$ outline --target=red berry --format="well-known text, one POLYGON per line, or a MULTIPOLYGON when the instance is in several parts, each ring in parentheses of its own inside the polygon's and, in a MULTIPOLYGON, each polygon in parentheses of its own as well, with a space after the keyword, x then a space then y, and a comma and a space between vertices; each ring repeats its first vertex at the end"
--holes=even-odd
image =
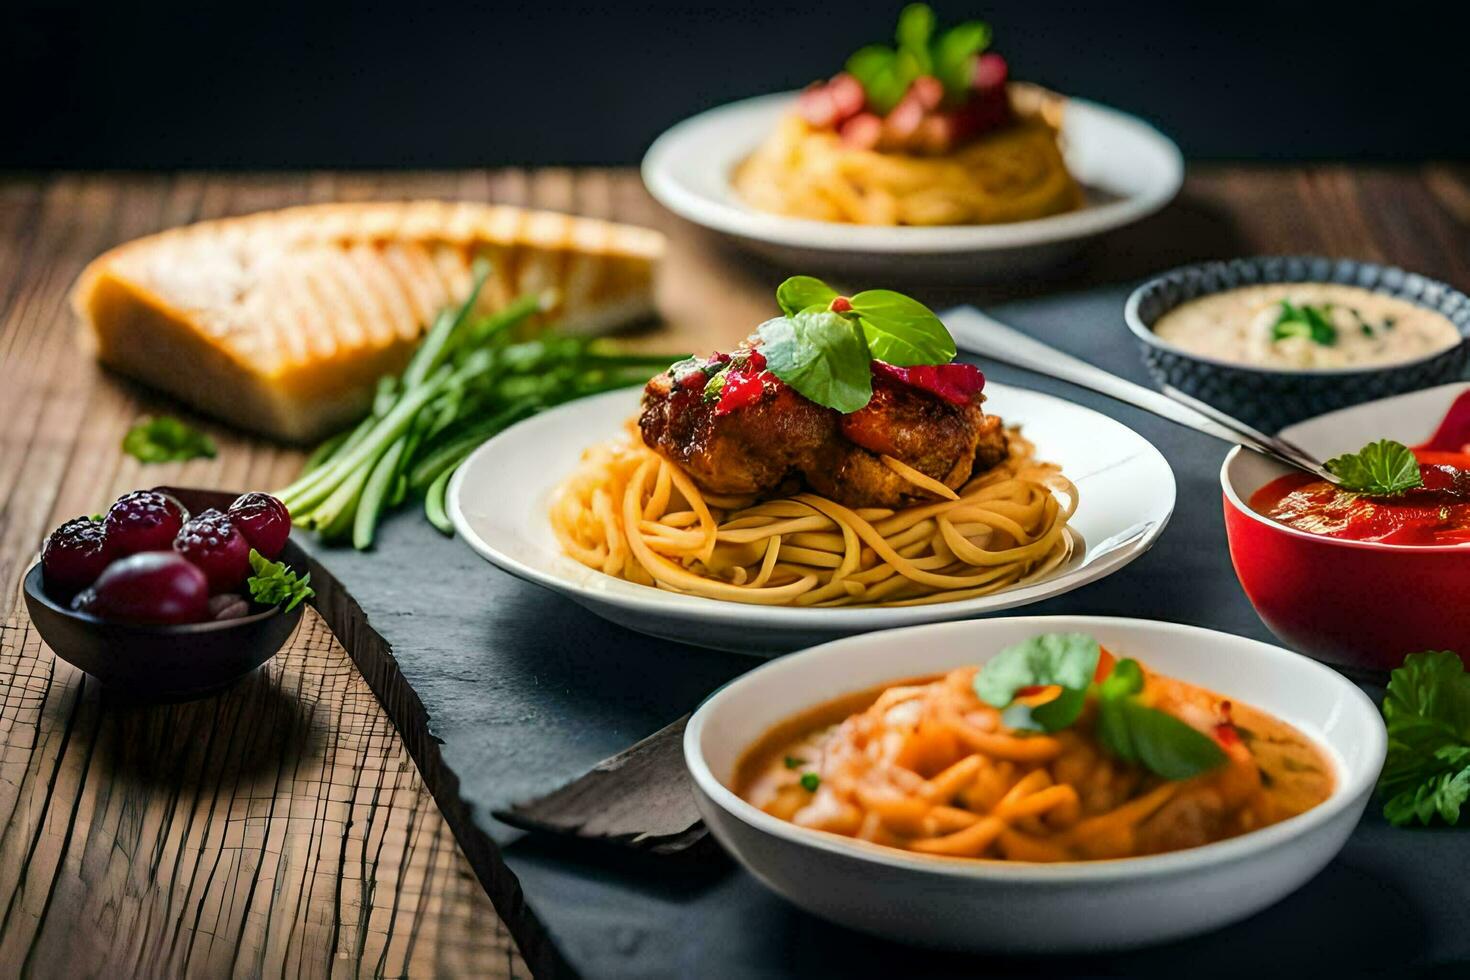
POLYGON ((251 546, 266 558, 275 560, 281 552, 290 533, 290 515, 284 504, 276 498, 263 492, 251 492, 240 496, 230 505, 227 516, 243 535, 251 546))
POLYGON ((107 566, 113 553, 106 536, 104 525, 98 520, 82 517, 68 521, 52 532, 44 544, 41 560, 44 581, 48 588, 60 592, 73 592, 92 584, 107 566))
POLYGON ((184 524, 173 543, 173 549, 205 573, 211 593, 237 591, 251 572, 249 560, 250 544, 224 513, 212 508, 194 517, 184 524))
POLYGON ((108 511, 104 521, 107 538, 113 554, 120 557, 148 551, 168 550, 188 515, 178 501, 171 497, 155 491, 134 491, 119 498, 108 511))
POLYGON ((1006 84, 1008 77, 1008 67, 1003 57, 994 53, 988 53, 980 56, 977 62, 974 74, 973 87, 983 93, 1000 88, 1006 84))
POLYGON ((196 622, 206 619, 209 613, 209 589, 204 573, 177 554, 165 550, 136 554, 112 563, 89 589, 84 590, 73 600, 72 608, 109 620, 143 624, 172 624, 196 622))

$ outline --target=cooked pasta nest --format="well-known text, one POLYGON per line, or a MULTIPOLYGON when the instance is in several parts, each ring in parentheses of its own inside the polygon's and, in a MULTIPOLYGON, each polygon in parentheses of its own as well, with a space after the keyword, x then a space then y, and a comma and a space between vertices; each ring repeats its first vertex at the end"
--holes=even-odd
POLYGON ((1068 524, 1078 504, 1078 491, 1055 464, 1037 461, 1032 444, 1013 429, 1008 431, 1009 457, 952 492, 894 460, 885 460, 924 491, 944 490, 953 497, 897 509, 851 508, 810 492, 761 501, 702 493, 679 466, 645 446, 635 432, 587 450, 578 466, 554 492, 550 505, 551 524, 564 551, 586 566, 629 581, 681 593, 752 604, 806 606, 919 605, 983 596, 1045 578, 1066 564, 1082 543, 1068 524))
POLYGON ((791 217, 869 225, 933 226, 1006 223, 1039 218, 1081 208, 1084 195, 1064 163, 1055 127, 1042 117, 1030 117, 958 148, 953 154, 929 157, 850 148, 832 131, 814 129, 797 115, 785 116, 767 140, 736 169, 731 182, 740 197, 757 209, 791 217))

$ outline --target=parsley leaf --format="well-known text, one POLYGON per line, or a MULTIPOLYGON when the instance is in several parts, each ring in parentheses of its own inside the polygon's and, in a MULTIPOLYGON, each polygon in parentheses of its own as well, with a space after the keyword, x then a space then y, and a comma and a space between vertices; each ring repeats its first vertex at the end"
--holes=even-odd
POLYGON ((1378 783, 1379 794, 1385 799, 1384 817, 1401 827, 1417 821, 1427 826, 1437 814, 1444 822, 1455 825, 1470 794, 1470 677, 1457 654, 1445 650, 1411 654, 1392 672, 1382 707, 1389 738, 1386 761, 1378 783))
POLYGON ((294 571, 282 562, 268 560, 252 547, 248 557, 255 574, 246 581, 252 597, 258 603, 271 606, 284 603, 284 611, 288 612, 304 600, 316 595, 309 584, 310 574, 299 578, 294 571))
POLYGON ((1011 727, 1034 730, 1055 731, 1072 724, 1080 714, 1100 656, 1100 647, 1096 639, 1085 634, 1050 633, 1040 635, 1002 650, 977 672, 973 684, 977 697, 996 708, 1008 707, 1003 720, 1011 727), (1011 704, 1019 690, 1030 687, 1054 686, 1062 687, 1062 693, 1054 700, 1032 707, 1011 704))
POLYGON ((788 755, 783 758, 783 763, 786 769, 791 770, 796 770, 806 763, 804 759, 788 755))
POLYGON ((815 792, 820 784, 820 776, 814 772, 807 772, 800 777, 800 786, 809 792, 815 792))
POLYGON ((138 423, 129 430, 122 442, 122 450, 145 464, 216 457, 216 444, 209 436, 190 427, 180 420, 170 416, 158 416, 138 423))
POLYGON ((1337 341, 1337 329, 1331 320, 1326 307, 1319 307, 1306 304, 1296 306, 1284 299, 1280 303, 1281 309, 1271 331, 1273 342, 1295 337, 1303 337, 1321 346, 1334 346, 1337 341))
POLYGON ((768 370, 803 396, 818 404, 847 414, 863 408, 871 398, 871 356, 862 332, 847 318, 835 312, 810 310, 790 316, 772 319, 761 325, 758 332, 763 341, 761 348, 768 370))
POLYGON ((1417 459, 1409 448, 1395 441, 1385 439, 1369 444, 1356 454, 1344 454, 1330 459, 1324 464, 1326 469, 1339 478, 1344 489, 1375 496, 1392 496, 1422 485, 1422 477, 1417 459))

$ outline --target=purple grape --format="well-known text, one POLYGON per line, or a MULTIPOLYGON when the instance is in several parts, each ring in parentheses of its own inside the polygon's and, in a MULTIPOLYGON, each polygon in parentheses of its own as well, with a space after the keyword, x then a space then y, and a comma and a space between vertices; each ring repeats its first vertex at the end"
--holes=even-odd
POLYGON ((290 531, 290 516, 284 504, 276 498, 263 492, 251 492, 238 497, 229 507, 227 515, 248 541, 260 554, 269 559, 275 560, 283 549, 290 531))
POLYGON ((209 617, 209 593, 208 582, 203 572, 183 557, 171 551, 152 551, 133 555, 114 562, 100 575, 92 587, 80 593, 72 603, 73 608, 107 620, 141 624, 176 624, 202 621, 209 617))

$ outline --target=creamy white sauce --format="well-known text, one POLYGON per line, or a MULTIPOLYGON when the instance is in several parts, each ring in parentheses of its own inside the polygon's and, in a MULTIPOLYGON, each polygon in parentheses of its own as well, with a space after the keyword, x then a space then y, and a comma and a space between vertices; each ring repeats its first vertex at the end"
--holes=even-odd
POLYGON ((1153 329, 1159 338, 1186 351, 1220 360, 1270 368, 1311 370, 1392 364, 1415 360, 1458 345, 1462 339, 1455 325, 1443 315, 1407 301, 1354 286, 1320 283, 1291 283, 1241 287, 1189 301, 1160 317, 1153 329), (1283 299, 1299 311, 1310 306, 1321 318, 1315 332, 1300 320, 1282 325, 1283 299))

